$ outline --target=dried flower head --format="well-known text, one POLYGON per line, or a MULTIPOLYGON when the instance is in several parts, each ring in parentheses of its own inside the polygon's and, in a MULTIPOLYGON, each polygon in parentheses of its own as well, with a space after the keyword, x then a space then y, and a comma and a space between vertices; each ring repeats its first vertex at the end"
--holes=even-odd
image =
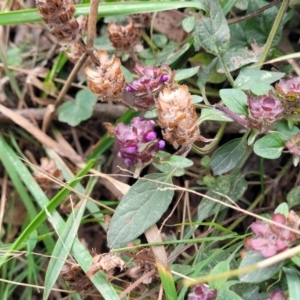
POLYGON ((138 26, 145 27, 149 26, 151 23, 152 15, 154 14, 150 13, 140 13, 138 14, 132 14, 131 17, 136 23, 138 26))
POLYGON ((217 297, 217 290, 215 289, 210 289, 207 285, 203 284, 199 284, 194 286, 191 292, 188 296, 188 300, 215 300, 217 297))
POLYGON ((187 86, 183 85, 177 85, 173 85, 165 88, 159 93, 158 100, 158 124, 162 127, 163 131, 162 131, 164 139, 170 143, 176 149, 180 147, 185 148, 189 147, 197 140, 205 140, 200 135, 200 131, 197 122, 197 116, 196 111, 192 103, 192 99, 187 86))
POLYGON ((287 100, 292 101, 296 100, 300 100, 300 77, 294 77, 294 78, 287 80, 280 80, 275 86, 276 89, 279 94, 287 100))
POLYGON ((137 165, 144 165, 150 163, 158 151, 164 148, 165 144, 163 140, 158 140, 156 133, 154 130, 155 122, 151 120, 143 120, 142 118, 136 117, 131 120, 131 125, 127 127, 124 123, 120 123, 116 126, 115 133, 119 150, 118 156, 124 159, 124 161, 127 166, 137 165))
POLYGON ((53 159, 50 159, 46 157, 42 157, 40 160, 40 169, 35 172, 34 176, 37 182, 44 188, 48 188, 53 186, 53 179, 50 177, 56 177, 54 178, 60 177, 61 173, 61 172, 57 167, 53 159))
POLYGON ((155 99, 158 93, 162 88, 168 84, 173 83, 175 75, 175 71, 172 71, 168 65, 163 64, 160 68, 156 67, 144 66, 140 64, 136 64, 134 70, 140 77, 129 84, 128 84, 126 88, 127 92, 133 93, 134 97, 134 102, 138 108, 148 110, 155 106, 155 99))
POLYGON ((249 111, 252 117, 257 120, 263 122, 273 122, 277 120, 279 116, 284 110, 284 106, 282 101, 275 97, 273 93, 270 91, 268 95, 265 95, 257 97, 258 98, 249 97, 248 102, 249 107, 249 111))
POLYGON ((286 300, 288 299, 284 293, 285 292, 279 291, 273 291, 270 295, 268 299, 269 300, 286 300))
POLYGON ((36 0, 36 5, 41 14, 43 21, 50 27, 50 32, 60 40, 66 40, 70 42, 73 41, 77 41, 81 36, 81 28, 78 22, 73 18, 75 11, 74 3, 73 0, 36 0))
POLYGON ((100 66, 93 69, 90 67, 85 68, 85 72, 88 77, 87 79, 89 88, 93 93, 97 94, 98 98, 104 101, 112 101, 116 100, 121 99, 125 85, 125 78, 122 72, 121 67, 121 63, 119 59, 115 57, 109 58, 107 52, 101 49, 99 51, 94 53, 96 58, 99 62, 100 66))
POLYGON ((134 47, 138 44, 140 39, 141 33, 140 29, 135 26, 135 22, 130 17, 128 25, 124 26, 119 26, 112 22, 108 24, 107 31, 111 42, 115 48, 120 54, 125 53, 129 53, 133 51, 134 47))
MULTIPOLYGON (((244 243, 246 248, 255 251, 259 253, 264 257, 269 257, 273 256, 277 253, 282 251, 288 248, 292 243, 296 241, 298 237, 297 234, 287 229, 282 228, 275 224, 267 224, 261 221, 256 221, 251 224, 251 229, 255 236, 254 238, 250 238, 246 239, 244 243)), ((275 222, 295 229, 295 224, 290 223, 284 215, 279 213, 272 214, 271 220, 275 222)))

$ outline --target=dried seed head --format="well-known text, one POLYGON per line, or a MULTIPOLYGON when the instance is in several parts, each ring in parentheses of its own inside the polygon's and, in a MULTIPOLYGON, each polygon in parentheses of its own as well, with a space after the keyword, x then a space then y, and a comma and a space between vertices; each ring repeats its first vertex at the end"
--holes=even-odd
POLYGON ((199 127, 197 123, 197 115, 194 107, 191 102, 192 100, 189 92, 187 86, 183 85, 174 85, 173 86, 164 88, 159 94, 158 99, 158 120, 159 124, 163 129, 162 133, 165 140, 172 144, 175 149, 179 147, 185 148, 189 147, 197 140, 201 139, 199 127))
POLYGON ((154 14, 150 13, 142 13, 138 14, 135 14, 131 15, 131 18, 135 21, 138 26, 145 27, 149 26, 151 23, 152 15, 154 14))
POLYGON ((162 88, 171 83, 173 83, 175 75, 175 71, 172 71, 168 65, 163 64, 160 68, 156 67, 144 66, 140 64, 136 64, 134 71, 141 77, 135 80, 126 87, 127 92, 133 93, 134 98, 134 102, 139 109, 143 109, 147 110, 151 109, 156 105, 155 100, 158 93, 162 88))
POLYGON ((113 45, 120 54, 124 53, 128 53, 132 52, 134 48, 139 42, 139 41, 141 34, 140 29, 139 29, 135 26, 135 22, 131 19, 129 19, 129 24, 126 26, 119 26, 114 23, 109 23, 107 29, 109 37, 110 40, 113 45))
POLYGON ((73 18, 75 11, 74 2, 71 0, 37 0, 36 5, 44 21, 50 28, 50 32, 60 40, 66 40, 70 42, 77 41, 81 36, 81 28, 78 22, 73 18))
POLYGON ((93 93, 97 94, 98 98, 104 101, 112 101, 117 100, 121 98, 125 87, 125 78, 122 72, 121 67, 121 63, 119 59, 115 57, 109 58, 107 52, 101 49, 97 52, 95 52, 95 56, 98 60, 100 66, 93 69, 90 67, 85 68, 85 72, 88 77, 87 79, 89 88, 93 93))

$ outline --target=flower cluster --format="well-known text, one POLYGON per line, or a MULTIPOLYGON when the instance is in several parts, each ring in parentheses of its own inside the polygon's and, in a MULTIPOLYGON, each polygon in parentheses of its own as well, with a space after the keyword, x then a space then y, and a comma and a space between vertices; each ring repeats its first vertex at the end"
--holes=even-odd
POLYGON ((123 91, 125 87, 125 78, 122 72, 120 59, 115 57, 109 59, 107 52, 101 49, 98 52, 94 53, 96 58, 99 62, 99 66, 94 69, 90 67, 85 67, 85 72, 87 76, 88 85, 91 91, 97 95, 99 99, 107 101, 118 100, 122 97, 123 91))
POLYGON ((159 68, 155 66, 154 67, 144 66, 140 64, 136 64, 134 71, 138 74, 139 78, 128 84, 126 88, 127 92, 133 93, 134 102, 137 107, 141 109, 147 110, 151 109, 155 106, 157 93, 167 84, 172 83, 174 78, 175 74, 167 65, 163 65, 159 68))
POLYGON ((176 149, 180 146, 183 148, 188 148, 197 140, 201 140, 200 131, 197 122, 197 116, 195 108, 192 104, 192 99, 187 86, 183 85, 177 85, 173 85, 165 88, 159 93, 158 100, 158 122, 163 130, 163 138, 167 141, 176 149))
MULTIPOLYGON (((251 224, 251 229, 255 236, 254 238, 247 238, 244 243, 245 247, 251 250, 255 251, 259 253, 264 257, 269 257, 273 256, 277 253, 282 251, 288 248, 292 243, 296 241, 298 237, 297 234, 287 229, 281 227, 275 224, 267 224, 261 221, 256 221, 251 224)), ((293 229, 298 225, 295 217, 295 213, 291 211, 287 219, 282 213, 276 213, 272 215, 271 220, 276 223, 290 227, 293 229)))
POLYGON ((270 295, 268 299, 269 300, 287 300, 287 298, 285 294, 284 293, 284 292, 277 290, 278 291, 273 291, 270 295))
POLYGON ((217 290, 215 289, 210 289, 207 285, 203 284, 199 284, 194 286, 191 293, 189 293, 188 298, 188 300, 215 300, 217 297, 217 290))
POLYGON ((166 143, 162 140, 157 139, 157 135, 154 130, 155 122, 151 120, 143 120, 142 118, 136 117, 131 120, 131 125, 127 126, 122 123, 120 123, 116 126, 115 133, 119 150, 118 156, 124 159, 125 164, 128 166, 137 165, 141 166, 150 163, 153 158, 159 150, 163 149, 166 143))

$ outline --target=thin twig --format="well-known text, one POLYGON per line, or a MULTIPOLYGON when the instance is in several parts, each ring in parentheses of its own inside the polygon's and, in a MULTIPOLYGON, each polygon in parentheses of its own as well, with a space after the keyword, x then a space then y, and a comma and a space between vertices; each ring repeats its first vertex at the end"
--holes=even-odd
POLYGON ((244 16, 232 19, 228 21, 228 23, 229 25, 247 20, 252 18, 264 11, 274 6, 282 1, 283 0, 276 0, 272 2, 253 12, 244 16))

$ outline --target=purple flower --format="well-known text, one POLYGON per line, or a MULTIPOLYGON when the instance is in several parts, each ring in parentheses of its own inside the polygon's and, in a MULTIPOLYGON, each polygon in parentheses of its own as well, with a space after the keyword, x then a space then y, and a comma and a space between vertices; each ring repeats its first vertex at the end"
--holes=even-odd
MULTIPOLYGON (((297 235, 293 232, 287 229, 285 229, 275 224, 267 224, 261 221, 256 221, 251 224, 251 229, 255 236, 254 238, 250 238, 246 239, 244 243, 246 248, 255 251, 259 253, 264 257, 269 257, 273 256, 277 253, 282 251, 288 248, 292 242, 293 242, 297 239, 297 235)), ((272 214, 271 220, 282 225, 290 226, 290 225, 287 219, 284 215, 279 213, 272 214)))
POLYGON ((175 75, 175 73, 167 65, 163 65, 159 68, 155 66, 153 67, 148 66, 144 66, 140 64, 136 64, 134 70, 140 77, 131 83, 126 86, 126 91, 134 94, 134 102, 138 108, 148 110, 155 106, 155 98, 158 92, 164 87, 166 83, 172 83, 175 75))
POLYGON ((288 299, 282 291, 273 291, 270 295, 268 299, 269 300, 286 300, 288 299))
POLYGON ((296 135, 292 136, 289 140, 285 142, 285 144, 287 148, 291 154, 296 154, 294 155, 300 156, 300 133, 299 133, 296 135))
POLYGON ((279 94, 286 99, 290 101, 293 101, 297 99, 300 99, 300 77, 294 77, 294 78, 287 80, 280 80, 275 86, 276 89, 279 94))
POLYGON ((279 115, 284 111, 284 107, 283 102, 278 99, 274 96, 272 92, 268 92, 270 94, 257 97, 258 98, 249 97, 248 102, 249 107, 249 111, 251 115, 253 118, 261 121, 274 122, 279 115))
POLYGON ((141 118, 137 117, 131 120, 131 125, 127 127, 124 123, 120 123, 116 126, 115 133, 119 150, 118 156, 124 159, 124 161, 127 166, 131 166, 137 164, 146 164, 150 162, 159 150, 163 149, 166 143, 162 140, 158 140, 156 133, 154 130, 155 122, 151 120, 145 120, 141 118))
POLYGON ((194 286, 191 292, 188 296, 188 300, 215 300, 217 297, 217 290, 215 289, 210 289, 207 285, 203 284, 199 284, 194 286))

